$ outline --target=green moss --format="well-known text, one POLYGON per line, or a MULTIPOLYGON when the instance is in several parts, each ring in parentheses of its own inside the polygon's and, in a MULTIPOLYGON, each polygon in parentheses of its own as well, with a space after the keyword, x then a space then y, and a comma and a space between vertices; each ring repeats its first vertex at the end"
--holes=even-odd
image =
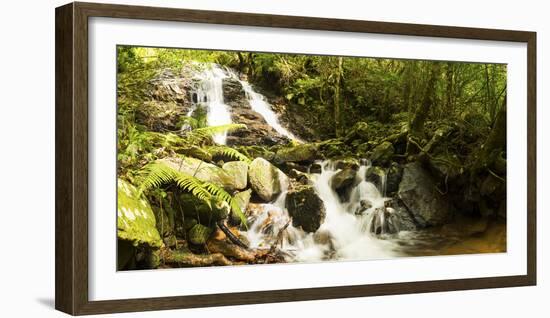
POLYGON ((275 159, 276 163, 293 162, 312 162, 320 157, 317 144, 300 144, 292 147, 282 148, 277 151, 275 159))
POLYGON ((136 188, 122 179, 118 179, 117 220, 117 235, 119 239, 130 241, 136 246, 144 244, 154 247, 161 247, 163 243, 156 227, 156 223, 155 216, 148 202, 145 198, 138 198, 136 188))
POLYGON ((188 234, 188 238, 190 242, 197 245, 201 245, 206 244, 207 241, 209 237, 212 232, 212 229, 208 227, 201 224, 196 224, 190 229, 188 234))

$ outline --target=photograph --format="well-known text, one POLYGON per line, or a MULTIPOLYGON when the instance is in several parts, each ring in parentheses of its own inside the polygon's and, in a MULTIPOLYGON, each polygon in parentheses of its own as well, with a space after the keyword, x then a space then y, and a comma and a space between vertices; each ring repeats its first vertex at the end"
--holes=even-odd
POLYGON ((287 53, 235 51, 118 45, 116 58, 117 140, 116 144, 117 226, 117 271, 215 266, 360 261, 400 258, 491 253, 507 253, 506 203, 507 175, 507 64, 401 59, 383 57, 312 55, 287 53))

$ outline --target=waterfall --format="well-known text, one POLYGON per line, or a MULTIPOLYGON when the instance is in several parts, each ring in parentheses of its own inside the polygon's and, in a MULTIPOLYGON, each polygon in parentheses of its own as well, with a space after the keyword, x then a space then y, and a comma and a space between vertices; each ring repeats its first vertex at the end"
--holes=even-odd
MULTIPOLYGON (((227 78, 228 74, 216 64, 208 64, 205 70, 199 74, 198 79, 200 80, 196 95, 197 103, 205 105, 207 110, 207 122, 208 126, 216 126, 230 124, 232 123, 231 114, 228 106, 224 103, 223 88, 223 79, 227 78)), ((227 133, 225 132, 213 136, 214 141, 218 144, 226 144, 227 133)))
MULTIPOLYGON (((339 196, 330 185, 330 180, 338 171, 330 161, 324 161, 322 165, 322 170, 320 174, 309 174, 315 190, 324 203, 326 210, 326 219, 316 233, 307 233, 290 225, 286 229, 281 249, 293 257, 289 261, 353 260, 379 259, 398 256, 393 241, 381 239, 369 231, 372 222, 377 209, 384 208, 385 199, 374 184, 366 181, 365 176, 369 165, 363 164, 357 171, 355 179, 355 185, 351 191, 348 202, 342 202, 339 196), (363 208, 362 214, 356 212, 363 208), (369 205, 365 206, 367 200, 369 205)), ((269 248, 275 241, 278 234, 285 226, 290 219, 284 204, 286 193, 282 193, 274 202, 260 205, 260 214, 248 229, 247 236, 253 248, 269 248)))
POLYGON ((242 86, 245 92, 249 102, 251 108, 262 116, 266 122, 280 134, 292 140, 301 141, 289 131, 282 126, 279 121, 278 116, 272 109, 272 107, 266 100, 264 96, 254 91, 252 87, 248 82, 238 79, 242 86))
MULTIPOLYGON (((214 63, 201 64, 205 69, 196 77, 199 81, 199 86, 195 93, 195 105, 188 111, 187 116, 191 116, 196 108, 196 104, 202 104, 206 106, 207 114, 207 122, 208 126, 214 126, 232 124, 231 114, 229 106, 224 103, 223 88, 223 80, 230 77, 238 81, 241 85, 245 93, 251 109, 260 114, 267 123, 270 126, 281 135, 300 142, 298 138, 280 124, 277 114, 273 111, 271 106, 263 95, 255 91, 247 81, 241 80, 237 74, 231 69, 227 68, 223 68, 219 65, 214 63)), ((227 133, 222 133, 214 136, 214 141, 219 144, 226 144, 227 133)))

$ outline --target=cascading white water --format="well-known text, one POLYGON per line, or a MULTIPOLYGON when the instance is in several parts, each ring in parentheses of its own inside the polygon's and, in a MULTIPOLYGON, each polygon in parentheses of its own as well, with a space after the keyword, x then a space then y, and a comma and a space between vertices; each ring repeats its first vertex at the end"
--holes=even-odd
MULTIPOLYGON (((208 126, 215 126, 228 124, 232 123, 231 115, 229 107, 224 103, 223 88, 223 79, 231 77, 240 83, 246 95, 251 108, 262 116, 266 122, 280 134, 296 141, 301 141, 280 124, 277 114, 273 111, 271 106, 263 95, 254 91, 250 83, 240 79, 238 75, 232 70, 228 68, 222 68, 218 64, 210 63, 205 65, 205 70, 198 75, 199 86, 196 92, 196 96, 197 104, 204 104, 207 109, 207 122, 208 126)), ((214 141, 219 144, 226 144, 227 133, 222 133, 214 136, 214 141)), ((188 111, 187 116, 191 116, 196 108, 196 105, 188 111)))
MULTIPOLYGON (((282 248, 286 252, 292 256, 294 261, 318 261, 330 259, 337 260, 358 260, 387 258, 398 256, 393 242, 377 238, 374 234, 370 233, 369 227, 376 209, 384 207, 385 198, 381 195, 375 185, 365 180, 367 165, 363 165, 358 169, 355 182, 356 186, 351 190, 349 202, 341 202, 340 198, 330 185, 330 180, 338 171, 330 161, 322 162, 322 173, 310 175, 314 188, 324 203, 326 210, 326 217, 324 222, 315 234, 307 233, 290 225, 286 228, 282 248), (367 200, 371 206, 360 214, 355 214, 361 207, 361 202, 367 200), (326 237, 320 240, 316 235, 326 237)), ((282 193, 273 203, 261 205, 262 212, 251 226, 247 233, 252 247, 268 247, 275 242, 275 237, 279 232, 289 222, 289 217, 284 205, 286 193, 282 193)))
MULTIPOLYGON (((207 109, 207 122, 208 126, 216 126, 230 124, 232 123, 231 114, 228 106, 224 103, 223 88, 223 79, 224 79, 230 76, 216 64, 208 64, 205 70, 198 75, 199 81, 200 79, 199 87, 196 92, 197 96, 197 103, 203 103, 207 109)), ((214 135, 213 139, 218 144, 226 144, 227 133, 225 132, 214 135)))
POLYGON ((292 140, 300 141, 298 138, 280 124, 277 114, 272 110, 272 106, 268 103, 266 99, 262 94, 258 93, 252 88, 251 84, 246 81, 240 79, 237 74, 233 73, 232 72, 232 76, 240 82, 246 95, 250 105, 253 110, 261 115, 268 124, 273 128, 280 134, 292 140))

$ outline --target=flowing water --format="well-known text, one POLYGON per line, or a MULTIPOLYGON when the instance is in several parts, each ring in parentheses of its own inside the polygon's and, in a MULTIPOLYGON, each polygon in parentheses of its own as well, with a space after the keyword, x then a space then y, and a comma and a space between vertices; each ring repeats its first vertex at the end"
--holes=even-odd
MULTIPOLYGON (((224 104, 223 87, 223 80, 229 76, 225 71, 216 64, 210 64, 204 71, 199 74, 198 78, 200 81, 199 87, 196 92, 198 103, 202 103, 206 106, 207 112, 207 122, 208 126, 216 126, 230 124, 232 123, 231 114, 228 105, 224 104)), ((226 144, 227 132, 223 132, 213 136, 214 141, 218 144, 226 144)))
MULTIPOLYGON (((375 209, 383 207, 386 200, 374 184, 365 180, 367 164, 363 165, 358 169, 355 182, 357 185, 352 189, 348 202, 342 202, 340 198, 330 185, 330 180, 338 171, 330 161, 324 161, 322 165, 322 170, 320 174, 311 174, 314 188, 326 207, 326 217, 324 222, 315 234, 305 232, 290 225, 286 228, 282 242, 282 250, 288 253, 292 261, 350 260, 378 259, 399 256, 395 251, 396 245, 391 241, 381 239, 368 231, 375 209), (372 206, 360 215, 354 214, 364 200, 368 200, 372 206)), ((260 214, 255 220, 247 233, 252 247, 266 248, 275 243, 277 236, 289 221, 288 213, 285 207, 286 193, 282 193, 273 203, 260 205, 260 214)))
MULTIPOLYGON (((238 81, 241 85, 245 93, 250 106, 253 110, 261 115, 267 123, 270 126, 281 135, 293 140, 299 141, 300 140, 280 124, 278 116, 273 110, 271 106, 263 95, 255 91, 247 81, 241 80, 237 74, 232 70, 227 68, 222 68, 218 65, 213 63, 205 65, 205 70, 200 73, 197 77, 199 81, 199 86, 196 92, 196 103, 206 105, 207 115, 207 122, 208 126, 214 126, 230 124, 232 123, 230 107, 224 103, 223 88, 223 80, 230 77, 238 81)), ((226 144, 227 133, 221 133, 214 136, 214 141, 219 144, 226 144)), ((196 104, 186 115, 191 116, 196 107, 196 104)))
MULTIPOLYGON (((326 210, 326 219, 316 233, 307 233, 300 229, 292 226, 285 204, 286 192, 281 193, 277 199, 270 203, 256 205, 255 213, 250 216, 252 223, 246 234, 252 248, 269 248, 276 245, 287 255, 287 260, 311 262, 326 260, 354 260, 379 259, 410 255, 429 255, 456 254, 506 251, 506 224, 491 224, 486 232, 489 237, 481 239, 477 237, 462 238, 444 229, 410 232, 402 231, 394 235, 385 235, 383 229, 379 236, 372 233, 373 222, 380 224, 386 222, 384 214, 384 202, 388 200, 385 196, 385 175, 381 177, 379 188, 365 179, 369 165, 366 161, 357 169, 354 185, 347 200, 343 201, 330 184, 330 180, 339 171, 331 161, 323 161, 321 173, 310 174, 310 178, 317 193, 324 203, 326 210), (363 213, 355 213, 360 209, 363 213), (365 207, 364 202, 369 202, 365 207)), ((188 112, 189 117, 198 105, 204 105, 207 111, 207 125, 212 126, 232 124, 230 107, 224 102, 223 89, 223 80, 231 77, 241 84, 251 108, 262 116, 268 124, 280 134, 294 140, 300 140, 280 124, 278 117, 264 96, 256 92, 248 82, 241 80, 233 70, 221 68, 218 64, 208 64, 204 71, 197 76, 199 83, 196 93, 196 105, 188 112)), ((226 144, 227 133, 214 135, 214 141, 219 144, 226 144)), ((473 226, 468 220, 466 227, 473 226)), ((281 185, 285 190, 289 185, 281 185)))
POLYGON ((290 139, 299 141, 300 140, 289 131, 280 124, 277 114, 272 110, 272 106, 268 103, 265 97, 261 94, 254 91, 252 87, 248 82, 238 79, 242 86, 245 92, 248 99, 250 105, 253 110, 260 114, 269 125, 273 128, 281 135, 285 136, 290 139))

